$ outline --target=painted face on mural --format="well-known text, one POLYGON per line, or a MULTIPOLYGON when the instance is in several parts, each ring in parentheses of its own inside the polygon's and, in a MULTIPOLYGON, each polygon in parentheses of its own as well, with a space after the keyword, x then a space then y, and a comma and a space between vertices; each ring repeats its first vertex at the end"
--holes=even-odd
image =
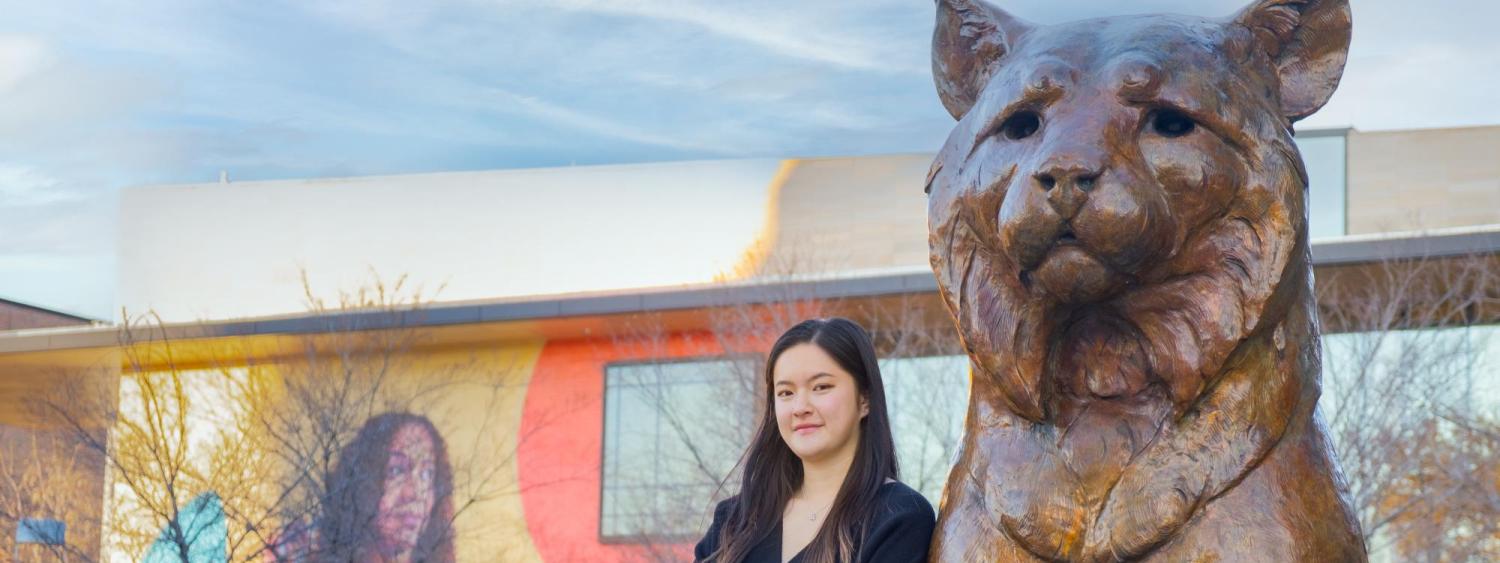
POLYGON ((773 389, 774 405, 779 433, 794 453, 804 461, 816 461, 852 451, 857 445, 859 437, 859 422, 868 412, 868 407, 853 376, 838 365, 836 361, 816 344, 801 344, 785 349, 773 366, 773 389))
POLYGON ((388 459, 377 520, 381 550, 390 560, 403 561, 410 557, 436 501, 434 445, 432 438, 423 427, 408 423, 395 433, 388 447, 388 459))

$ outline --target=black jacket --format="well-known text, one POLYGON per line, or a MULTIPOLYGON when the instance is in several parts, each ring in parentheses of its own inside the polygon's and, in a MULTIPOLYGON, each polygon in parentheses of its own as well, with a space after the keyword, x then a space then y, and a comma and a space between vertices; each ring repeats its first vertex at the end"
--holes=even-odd
MULTIPOLYGON (((858 563, 917 563, 926 561, 928 549, 935 524, 933 507, 920 493, 899 482, 887 482, 879 488, 863 542, 855 546, 858 563)), ((737 496, 719 503, 715 509, 713 523, 694 551, 694 560, 700 562, 717 549, 720 530, 738 500, 737 496)), ((742 561, 717 563, 780 563, 782 530, 779 520, 768 536, 756 545, 742 561)), ((790 563, 800 563, 804 560, 805 550, 793 557, 790 563)))

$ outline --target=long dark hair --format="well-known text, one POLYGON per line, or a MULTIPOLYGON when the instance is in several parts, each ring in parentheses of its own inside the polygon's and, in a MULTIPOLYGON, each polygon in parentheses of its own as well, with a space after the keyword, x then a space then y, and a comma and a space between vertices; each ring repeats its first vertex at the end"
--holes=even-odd
POLYGON ((328 480, 327 498, 324 502, 319 546, 313 560, 333 562, 367 561, 372 557, 378 534, 376 524, 390 456, 388 449, 397 432, 406 426, 415 426, 427 433, 433 444, 434 468, 434 503, 425 521, 412 554, 413 561, 429 563, 453 563, 454 557, 451 525, 453 517, 452 501, 453 479, 444 441, 432 423, 424 416, 406 413, 386 413, 369 418, 354 439, 341 453, 334 473, 328 480))
POLYGON ((803 484, 802 462, 782 439, 777 426, 773 396, 773 369, 780 355, 793 346, 809 343, 818 346, 854 377, 860 393, 867 401, 868 412, 859 423, 859 442, 850 468, 824 522, 805 552, 810 563, 850 562, 855 558, 855 546, 862 542, 867 520, 874 510, 873 503, 880 487, 888 480, 898 479, 898 467, 880 372, 871 338, 861 326, 844 318, 805 320, 783 333, 772 347, 764 368, 765 402, 759 427, 742 461, 744 471, 738 500, 721 528, 717 551, 707 559, 723 563, 738 563, 751 549, 773 531, 791 497, 803 484))

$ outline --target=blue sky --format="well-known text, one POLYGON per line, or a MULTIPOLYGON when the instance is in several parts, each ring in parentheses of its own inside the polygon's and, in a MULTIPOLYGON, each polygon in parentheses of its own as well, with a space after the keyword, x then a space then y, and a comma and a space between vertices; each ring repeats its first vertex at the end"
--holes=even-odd
MULTIPOLYGON (((932 90, 927 52, 933 8, 930 0, 582 0, 202 2, 196 0, 0 1, 0 187, 0 296, 108 319, 113 314, 115 247, 117 191, 131 186, 212 181, 225 169, 235 181, 694 159, 870 154, 936 150, 951 124, 932 90)), ((1500 120, 1493 74, 1500 66, 1500 4, 1490 2, 1362 0, 1355 4, 1355 40, 1342 88, 1330 104, 1305 126, 1353 126, 1367 130, 1497 124, 1500 120)), ((1043 24, 1094 16, 1162 11, 1207 15, 1232 13, 1242 2, 1221 0, 1073 1, 1018 0, 1001 4, 1015 14, 1043 24)))

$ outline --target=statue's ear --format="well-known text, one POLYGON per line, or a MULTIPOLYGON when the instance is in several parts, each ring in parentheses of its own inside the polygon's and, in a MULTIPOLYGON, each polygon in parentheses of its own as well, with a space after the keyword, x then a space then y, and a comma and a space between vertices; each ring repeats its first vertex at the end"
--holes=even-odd
POLYGON ((1258 47, 1266 51, 1276 68, 1280 82, 1281 112, 1292 122, 1314 113, 1327 102, 1339 83, 1346 60, 1351 37, 1351 15, 1347 0, 1256 0, 1233 17, 1233 22, 1249 29, 1258 47))
POLYGON ((940 99, 951 115, 958 120, 971 108, 1000 60, 1030 26, 982 0, 937 0, 936 26, 933 34, 932 57, 934 79, 940 99))

